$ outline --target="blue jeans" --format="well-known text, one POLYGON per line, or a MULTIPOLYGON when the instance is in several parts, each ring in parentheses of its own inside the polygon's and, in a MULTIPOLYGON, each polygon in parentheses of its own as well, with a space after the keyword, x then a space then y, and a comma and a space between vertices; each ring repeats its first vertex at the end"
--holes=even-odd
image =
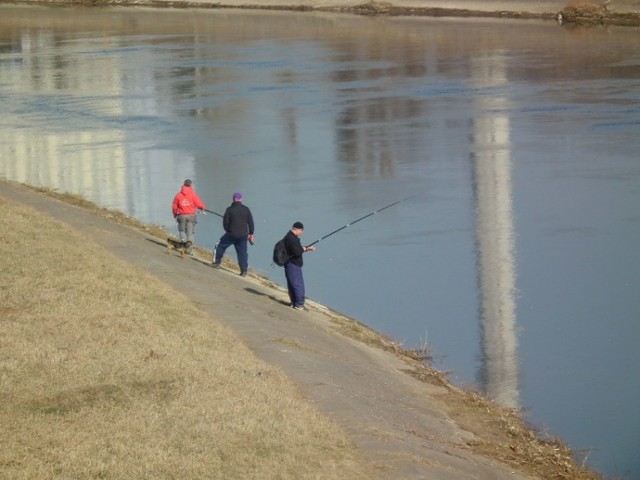
POLYGON ((243 235, 239 237, 234 236, 226 232, 220 239, 216 247, 214 263, 219 264, 223 257, 226 250, 229 246, 234 245, 236 251, 238 263, 241 272, 247 272, 248 268, 248 253, 247 244, 248 242, 247 235, 243 235))
POLYGON ((286 262, 284 266, 289 296, 292 306, 303 306, 305 302, 305 286, 301 267, 290 262, 286 262))

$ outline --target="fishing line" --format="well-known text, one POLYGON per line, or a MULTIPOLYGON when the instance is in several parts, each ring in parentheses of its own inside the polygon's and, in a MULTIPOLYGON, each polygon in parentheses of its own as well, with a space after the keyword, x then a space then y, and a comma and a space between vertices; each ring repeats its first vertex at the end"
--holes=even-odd
POLYGON ((369 213, 351 222, 346 224, 322 237, 307 246, 308 247, 312 246, 325 239, 360 221, 365 219, 375 214, 392 207, 418 195, 416 194, 410 196, 397 201, 383 207, 379 209, 369 213))

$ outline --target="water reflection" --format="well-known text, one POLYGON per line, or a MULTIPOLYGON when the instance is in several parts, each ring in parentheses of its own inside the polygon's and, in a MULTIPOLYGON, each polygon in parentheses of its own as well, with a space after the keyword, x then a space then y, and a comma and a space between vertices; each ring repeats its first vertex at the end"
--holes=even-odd
MULTIPOLYGON (((47 30, 34 30, 12 37, 8 48, 15 56, 14 61, 0 63, 0 76, 12 89, 5 99, 4 128, 0 129, 0 157, 9 160, 2 165, 3 176, 17 181, 85 195, 98 204, 136 215, 149 212, 159 202, 164 202, 163 193, 153 186, 158 174, 174 177, 193 176, 193 159, 168 149, 151 151, 139 140, 140 132, 148 129, 154 115, 160 116, 162 105, 155 99, 167 99, 176 93, 147 95, 148 90, 159 87, 151 69, 138 68, 132 75, 127 74, 127 66, 120 55, 96 55, 87 44, 65 43, 60 35, 47 30), (131 153, 131 141, 139 142, 141 147, 135 157, 131 153), (132 141, 132 130, 139 130, 132 141)), ((102 39, 101 48, 125 48, 120 37, 102 39)), ((185 72, 176 72, 175 90, 185 91, 193 88, 179 81, 185 72)))
MULTIPOLYGON (((509 99, 498 96, 480 97, 474 98, 474 107, 479 111, 479 117, 472 120, 471 154, 476 211, 476 228, 477 263, 480 298, 481 362, 480 379, 486 393, 492 399, 503 405, 514 408, 519 407, 517 341, 516 329, 514 237, 510 148, 510 127, 508 113, 509 99)), ((495 87, 505 84, 508 80, 506 73, 506 62, 503 56, 498 53, 475 57, 471 63, 471 83, 477 88, 495 87)))
POLYGON ((118 67, 116 58, 103 60, 97 69, 95 64, 81 61, 72 55, 46 55, 41 52, 59 41, 50 31, 27 32, 15 39, 12 45, 12 51, 20 54, 20 70, 9 67, 0 69, 3 81, 16 75, 12 82, 14 96, 22 95, 29 100, 21 105, 12 106, 10 98, 5 104, 5 122, 12 128, 0 130, 5 137, 1 143, 2 157, 14 160, 4 166, 8 178, 70 192, 117 192, 123 199, 126 191, 126 178, 124 145, 124 135, 120 126, 104 126, 99 129, 69 129, 67 123, 57 124, 55 118, 68 118, 88 96, 93 106, 92 112, 86 112, 87 123, 92 121, 92 117, 119 117, 125 114, 124 107, 117 98, 107 96, 96 87, 95 77, 111 74, 109 81, 114 91, 118 90, 118 67))

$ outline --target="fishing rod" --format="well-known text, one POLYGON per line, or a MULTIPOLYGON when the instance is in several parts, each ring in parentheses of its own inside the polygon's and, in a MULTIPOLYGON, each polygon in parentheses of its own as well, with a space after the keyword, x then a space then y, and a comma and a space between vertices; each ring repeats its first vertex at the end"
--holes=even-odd
POLYGON ((352 225, 373 215, 414 197, 418 195, 415 194, 392 203, 361 217, 331 232, 317 240, 306 246, 308 247, 312 246, 321 241, 335 234, 352 225))
POLYGON ((218 216, 219 217, 223 218, 225 217, 221 214, 211 210, 205 209, 204 210, 205 212, 210 213, 211 213, 218 216))

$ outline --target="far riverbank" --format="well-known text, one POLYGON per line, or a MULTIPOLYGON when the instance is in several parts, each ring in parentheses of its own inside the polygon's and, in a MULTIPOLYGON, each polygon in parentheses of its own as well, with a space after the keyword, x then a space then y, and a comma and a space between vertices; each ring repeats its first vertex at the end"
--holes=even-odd
POLYGON ((524 19, 538 19, 556 21, 563 25, 603 25, 640 26, 640 0, 608 0, 604 1, 568 0, 509 1, 505 0, 394 0, 390 1, 334 0, 140 0, 23 0, 4 3, 41 4, 53 5, 124 6, 172 8, 260 9, 265 10, 283 10, 307 12, 329 12, 373 16, 377 15, 394 16, 455 17, 478 17, 524 19))

